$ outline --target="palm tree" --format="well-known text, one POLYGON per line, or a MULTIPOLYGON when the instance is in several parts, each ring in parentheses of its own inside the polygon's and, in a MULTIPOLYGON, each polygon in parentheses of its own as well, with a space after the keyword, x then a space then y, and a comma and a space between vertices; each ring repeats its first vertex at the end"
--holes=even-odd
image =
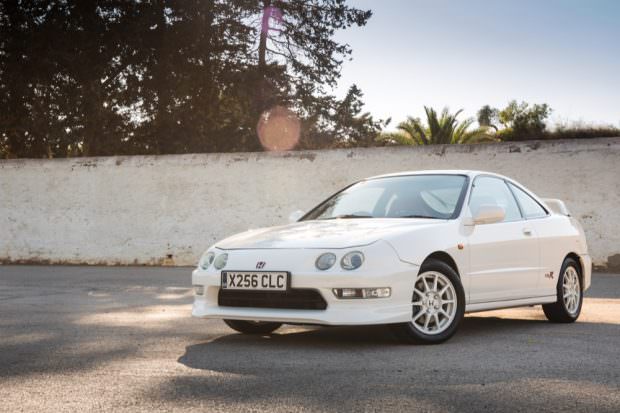
POLYGON ((448 108, 444 108, 440 115, 432 108, 425 107, 426 117, 426 124, 425 126, 419 118, 408 117, 406 121, 400 123, 397 127, 398 132, 382 134, 378 139, 385 142, 392 143, 412 145, 455 144, 476 143, 486 141, 496 141, 495 137, 488 127, 480 127, 469 131, 470 126, 475 122, 472 118, 459 122, 457 118, 462 111, 462 109, 451 115, 448 108))

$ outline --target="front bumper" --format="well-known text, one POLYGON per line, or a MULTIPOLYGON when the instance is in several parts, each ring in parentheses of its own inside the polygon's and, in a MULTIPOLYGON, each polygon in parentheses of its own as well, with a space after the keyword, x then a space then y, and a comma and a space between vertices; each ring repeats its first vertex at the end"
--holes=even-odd
MULTIPOLYGON (((225 270, 241 270, 253 267, 259 260, 267 263, 265 270, 281 271, 285 270, 291 273, 291 289, 310 289, 318 291, 327 304, 326 310, 231 307, 218 305, 218 296, 221 280, 221 272, 211 268, 206 271, 195 269, 192 274, 192 284, 204 286, 204 295, 196 295, 192 311, 193 317, 206 318, 271 321, 290 323, 332 325, 363 325, 405 322, 411 319, 411 300, 413 282, 419 270, 418 266, 401 261, 391 247, 386 243, 380 242, 368 247, 358 249, 366 255, 366 261, 362 267, 353 271, 342 270, 338 263, 328 271, 315 270, 314 261, 318 255, 327 251, 319 250, 241 250, 229 251, 229 261, 225 270), (390 286, 392 294, 387 298, 339 299, 332 293, 333 288, 380 288, 390 286), (372 247, 372 252, 363 250, 372 247)), ((336 252, 338 259, 349 250, 336 252)))

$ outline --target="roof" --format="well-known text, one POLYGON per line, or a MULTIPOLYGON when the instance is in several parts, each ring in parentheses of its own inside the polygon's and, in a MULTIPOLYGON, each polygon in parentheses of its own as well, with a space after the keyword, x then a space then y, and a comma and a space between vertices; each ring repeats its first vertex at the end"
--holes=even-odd
MULTIPOLYGON (((364 179, 366 180, 389 177, 417 175, 428 175, 432 174, 441 175, 466 175, 472 179, 479 175, 488 175, 509 181, 530 195, 548 210, 551 209, 546 204, 544 200, 540 198, 530 190, 516 181, 506 176, 491 172, 475 170, 421 170, 417 171, 405 171, 374 176, 364 179)), ((561 213, 565 215, 570 215, 565 206, 561 213)))
POLYGON ((497 176, 503 178, 507 178, 503 176, 496 173, 483 171, 471 170, 421 170, 417 171, 405 171, 393 173, 379 175, 366 178, 367 179, 372 179, 390 177, 398 176, 417 175, 435 174, 452 175, 466 175, 472 177, 483 174, 497 176))

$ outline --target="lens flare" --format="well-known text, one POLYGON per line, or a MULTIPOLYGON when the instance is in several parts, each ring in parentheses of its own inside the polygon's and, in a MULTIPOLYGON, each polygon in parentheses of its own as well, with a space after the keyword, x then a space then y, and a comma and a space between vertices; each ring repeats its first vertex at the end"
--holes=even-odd
POLYGON ((269 151, 284 151, 293 149, 300 139, 301 122, 293 111, 281 106, 276 106, 262 113, 257 126, 257 133, 262 146, 269 151))

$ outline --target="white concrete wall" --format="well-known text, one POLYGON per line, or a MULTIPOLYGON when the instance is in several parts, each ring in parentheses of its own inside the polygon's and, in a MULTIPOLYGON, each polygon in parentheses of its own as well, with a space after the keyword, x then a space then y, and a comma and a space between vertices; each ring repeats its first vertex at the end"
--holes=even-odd
POLYGON ((108 264, 160 264, 193 265, 203 250, 218 239, 249 228, 285 223, 290 212, 296 209, 307 209, 348 183, 367 176, 404 170, 429 169, 476 169, 494 171, 514 178, 541 196, 563 199, 585 227, 595 265, 620 267, 620 138, 604 139, 479 145, 420 147, 403 147, 276 153, 249 153, 59 159, 55 160, 0 160, 0 262, 36 262, 108 264))

